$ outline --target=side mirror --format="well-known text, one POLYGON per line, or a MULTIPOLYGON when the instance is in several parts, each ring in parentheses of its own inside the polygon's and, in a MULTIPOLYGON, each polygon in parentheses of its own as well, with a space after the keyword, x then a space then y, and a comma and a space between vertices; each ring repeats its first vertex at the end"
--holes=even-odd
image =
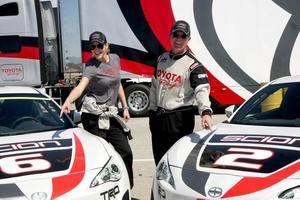
POLYGON ((77 125, 81 123, 81 112, 77 112, 76 110, 72 110, 70 114, 69 115, 73 122, 77 125))
POLYGON ((235 105, 232 105, 228 106, 225 110, 225 114, 227 118, 230 118, 234 112, 237 108, 237 106, 235 105))

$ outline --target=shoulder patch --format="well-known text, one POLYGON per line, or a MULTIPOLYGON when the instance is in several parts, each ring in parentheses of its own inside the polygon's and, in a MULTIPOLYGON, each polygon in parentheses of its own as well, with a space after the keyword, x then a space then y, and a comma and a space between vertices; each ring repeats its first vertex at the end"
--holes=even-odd
POLYGON ((201 65, 197 62, 193 63, 189 68, 190 71, 192 71, 197 67, 201 65))
POLYGON ((198 77, 199 79, 208 78, 207 74, 198 74, 198 77))

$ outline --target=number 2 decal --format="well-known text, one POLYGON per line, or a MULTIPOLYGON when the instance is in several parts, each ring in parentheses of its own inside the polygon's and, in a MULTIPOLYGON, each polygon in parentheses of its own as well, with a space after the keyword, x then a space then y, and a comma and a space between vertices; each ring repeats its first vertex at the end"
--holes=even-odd
POLYGON ((226 150, 231 153, 229 153, 222 156, 213 164, 215 165, 230 166, 237 167, 253 169, 260 169, 262 166, 262 164, 256 163, 252 163, 249 161, 263 160, 267 159, 273 156, 273 152, 269 150, 258 149, 242 148, 235 148, 233 147, 226 150), (238 161, 240 159, 246 159, 250 162, 238 161))

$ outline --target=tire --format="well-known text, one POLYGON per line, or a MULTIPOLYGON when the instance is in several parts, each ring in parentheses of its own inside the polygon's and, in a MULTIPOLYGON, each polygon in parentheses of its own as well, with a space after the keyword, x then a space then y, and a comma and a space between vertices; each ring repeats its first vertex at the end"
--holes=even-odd
POLYGON ((148 115, 148 111, 150 104, 149 96, 150 92, 150 87, 146 85, 140 84, 134 84, 125 88, 125 94, 129 110, 131 116, 139 117, 146 116, 148 115))
POLYGON ((227 105, 220 105, 216 100, 211 97, 210 99, 211 103, 211 107, 213 111, 213 114, 225 114, 225 107, 226 109, 227 105))
POLYGON ((151 200, 154 200, 153 192, 153 188, 151 188, 151 200))

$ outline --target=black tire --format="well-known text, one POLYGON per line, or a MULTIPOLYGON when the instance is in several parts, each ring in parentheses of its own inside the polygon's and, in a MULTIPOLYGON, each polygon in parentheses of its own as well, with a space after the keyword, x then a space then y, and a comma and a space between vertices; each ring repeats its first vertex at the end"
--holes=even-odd
POLYGON ((221 106, 216 100, 211 97, 210 96, 211 105, 212 111, 213 109, 213 114, 225 114, 225 109, 227 106, 225 105, 221 106))
POLYGON ((153 192, 153 188, 151 188, 151 198, 149 199, 154 200, 153 192))
POLYGON ((139 117, 146 116, 148 115, 148 111, 150 103, 149 98, 150 91, 150 87, 146 85, 140 84, 134 84, 125 88, 125 94, 129 110, 131 116, 139 117))

